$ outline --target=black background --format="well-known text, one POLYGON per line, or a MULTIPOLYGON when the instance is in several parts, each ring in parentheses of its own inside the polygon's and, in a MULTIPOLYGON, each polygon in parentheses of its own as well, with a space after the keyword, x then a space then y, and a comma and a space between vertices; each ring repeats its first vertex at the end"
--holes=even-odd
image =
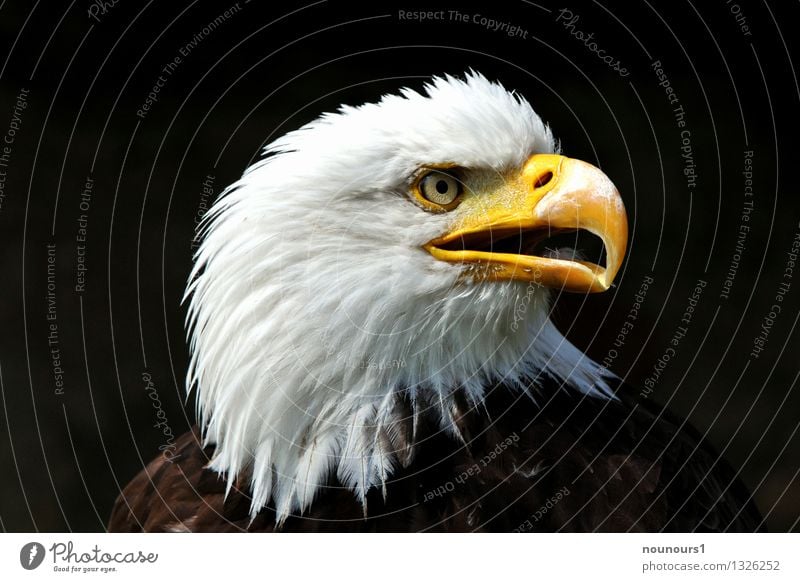
MULTIPOLYGON (((359 104, 406 85, 419 89, 432 74, 461 74, 470 67, 520 92, 552 127, 566 154, 598 164, 616 183, 626 200, 631 228, 629 255, 612 293, 558 297, 554 318, 570 339, 599 361, 607 358, 644 278, 654 277, 637 321, 610 367, 634 385, 642 387, 667 349, 698 279, 707 282, 688 330, 649 396, 690 419, 741 473, 772 530, 798 529, 800 460, 797 326, 800 270, 796 272, 759 358, 750 357, 753 342, 774 302, 800 218, 796 180, 798 83, 794 69, 796 2, 718 1, 491 2, 458 10, 511 23, 527 31, 527 38, 512 38, 472 22, 402 20, 397 10, 421 10, 421 3, 381 4, 365 9, 334 1, 292 5, 239 1, 239 10, 199 43, 168 78, 145 119, 136 116, 165 64, 233 2, 120 1, 91 19, 89 1, 69 3, 0 3, 0 140, 6 134, 20 90, 30 90, 21 125, 15 136, 0 211, 0 371, 2 379, 0 525, 5 531, 102 530, 118 490, 165 444, 142 374, 150 374, 171 430, 178 435, 193 423, 193 406, 183 390, 187 360, 181 299, 191 263, 191 243, 205 178, 212 175, 215 193, 237 178, 268 141, 342 103, 359 104), (691 191, 684 176, 680 131, 651 64, 659 59, 686 112, 698 185, 691 191), (719 297, 736 248, 744 197, 744 151, 753 151, 754 211, 729 299, 719 297), (56 244, 56 312, 64 391, 56 394, 48 335, 47 244, 56 244), (81 191, 88 175, 94 180, 88 219, 86 290, 75 292, 81 191), (562 7, 580 16, 574 29, 594 33, 597 43, 631 72, 626 78, 613 71, 556 20, 562 7), (733 12, 738 9, 753 34, 745 36, 733 12)), ((424 5, 424 9, 456 10, 454 4, 424 5)))

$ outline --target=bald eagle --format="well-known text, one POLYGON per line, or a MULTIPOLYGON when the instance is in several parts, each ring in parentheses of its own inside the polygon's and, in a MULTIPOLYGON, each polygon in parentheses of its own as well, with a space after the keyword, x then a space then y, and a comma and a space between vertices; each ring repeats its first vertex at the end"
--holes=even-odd
POLYGON ((607 290, 621 266, 628 241, 624 202, 609 178, 593 165, 563 156, 551 132, 525 99, 472 71, 462 78, 436 77, 419 92, 406 88, 375 103, 338 109, 272 142, 261 159, 223 193, 200 225, 202 240, 186 292, 191 357, 186 384, 196 392, 199 424, 138 474, 117 497, 108 528, 114 531, 752 531, 762 522, 738 476, 687 424, 650 404, 636 401, 621 381, 570 343, 548 318, 552 290, 589 293, 607 290), (585 229, 604 242, 605 265, 586 261, 568 249, 547 249, 549 236, 585 229))

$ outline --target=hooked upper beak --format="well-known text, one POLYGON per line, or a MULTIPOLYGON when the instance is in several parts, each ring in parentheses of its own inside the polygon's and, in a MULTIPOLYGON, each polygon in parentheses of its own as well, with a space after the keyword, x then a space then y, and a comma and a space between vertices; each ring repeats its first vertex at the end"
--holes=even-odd
POLYGON ((513 280, 526 281, 574 292, 599 292, 609 289, 622 263, 627 243, 627 219, 623 202, 615 186, 602 171, 588 163, 554 154, 540 154, 530 157, 518 173, 505 179, 501 186, 485 191, 468 191, 454 212, 454 222, 448 232, 424 245, 425 249, 437 259, 453 263, 470 264, 480 267, 470 271, 477 279, 502 281, 513 280), (539 242, 553 235, 578 230, 589 231, 601 239, 606 249, 606 263, 604 267, 587 261, 571 260, 527 254, 539 242))

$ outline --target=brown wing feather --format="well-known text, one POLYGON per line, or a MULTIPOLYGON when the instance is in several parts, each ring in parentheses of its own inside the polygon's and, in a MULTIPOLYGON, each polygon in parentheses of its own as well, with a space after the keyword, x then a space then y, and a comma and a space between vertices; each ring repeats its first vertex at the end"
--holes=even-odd
MULTIPOLYGON (((392 447, 402 451, 403 463, 387 484, 385 500, 380 489, 368 494, 368 518, 353 495, 333 478, 304 516, 290 516, 281 531, 757 531, 762 520, 736 474, 690 427, 651 404, 624 399, 617 403, 570 396, 552 387, 549 400, 539 405, 505 387, 496 387, 479 410, 472 409, 461 399, 452 412, 466 445, 439 431, 434 419, 423 415, 412 432, 405 413, 387 433, 392 447)), ((111 531, 274 531, 274 513, 267 507, 251 523, 248 513, 250 500, 245 487, 235 487, 225 499, 225 481, 205 467, 213 450, 201 448, 196 428, 178 439, 174 458, 158 457, 133 479, 117 500, 108 526, 111 531)))

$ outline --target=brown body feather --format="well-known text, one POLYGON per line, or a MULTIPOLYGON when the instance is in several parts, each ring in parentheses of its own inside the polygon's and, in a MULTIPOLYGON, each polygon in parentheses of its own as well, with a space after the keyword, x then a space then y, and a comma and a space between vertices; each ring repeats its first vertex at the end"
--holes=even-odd
MULTIPOLYGON (((303 516, 291 516, 279 531, 579 531, 758 531, 762 520, 736 474, 691 427, 649 403, 630 400, 622 386, 618 403, 584 398, 553 389, 539 404, 506 387, 496 387, 479 409, 468 409, 465 403, 452 413, 465 441, 461 443, 436 429, 437 423, 423 412, 414 431, 400 423, 388 432, 392 448, 402 451, 403 466, 395 469, 384 490, 372 490, 368 496, 366 513, 353 494, 333 478, 303 516)), ((242 477, 226 498, 224 478, 205 468, 214 447, 201 448, 197 428, 179 438, 174 458, 157 457, 127 485, 115 504, 109 524, 109 531, 275 531, 274 511, 266 507, 250 522, 246 477, 242 477)))

